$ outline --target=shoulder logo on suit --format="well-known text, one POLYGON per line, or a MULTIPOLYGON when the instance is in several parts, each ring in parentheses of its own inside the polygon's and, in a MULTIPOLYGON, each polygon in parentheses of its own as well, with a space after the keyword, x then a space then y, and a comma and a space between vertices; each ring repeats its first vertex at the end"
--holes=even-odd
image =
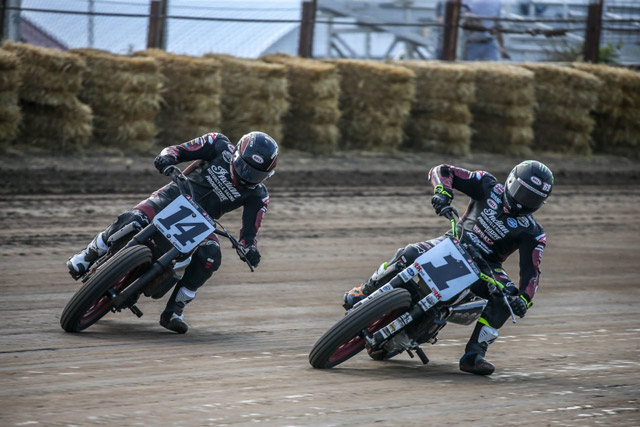
POLYGON ((509 227, 513 228, 517 228, 518 224, 518 223, 515 218, 509 217, 507 219, 507 223, 509 227))
POLYGON ((223 151, 222 154, 223 160, 228 163, 230 163, 233 155, 232 154, 231 152, 227 151, 223 151))
POLYGON ((523 227, 529 227, 530 223, 527 217, 523 216, 519 216, 517 219, 517 222, 523 227))
POLYGON ((495 201, 491 199, 487 199, 487 203, 492 209, 497 210, 498 206, 496 202, 495 201))

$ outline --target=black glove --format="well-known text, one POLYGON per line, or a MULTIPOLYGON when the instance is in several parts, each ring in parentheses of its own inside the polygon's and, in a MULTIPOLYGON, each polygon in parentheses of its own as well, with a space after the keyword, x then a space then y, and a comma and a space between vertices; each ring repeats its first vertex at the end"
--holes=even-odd
POLYGON ((528 304, 523 296, 512 296, 508 298, 509 304, 514 314, 522 318, 525 316, 527 309, 528 304))
POLYGON ((155 158, 154 163, 154 165, 158 171, 162 174, 164 174, 165 170, 168 166, 174 165, 178 164, 175 158, 169 155, 159 155, 155 158))
POLYGON ((245 255, 247 260, 255 267, 257 267, 260 262, 261 256, 259 251, 257 247, 252 245, 252 246, 247 247, 246 250, 245 255))
POLYGON ((512 310, 514 314, 522 318, 525 316, 527 309, 533 304, 528 301, 527 297, 523 295, 520 295, 518 288, 511 282, 505 285, 505 292, 508 296, 507 299, 512 310))
POLYGON ((453 198, 453 194, 451 190, 445 188, 441 185, 437 185, 434 190, 434 195, 431 199, 432 206, 435 208, 436 214, 440 215, 443 208, 450 205, 453 198))

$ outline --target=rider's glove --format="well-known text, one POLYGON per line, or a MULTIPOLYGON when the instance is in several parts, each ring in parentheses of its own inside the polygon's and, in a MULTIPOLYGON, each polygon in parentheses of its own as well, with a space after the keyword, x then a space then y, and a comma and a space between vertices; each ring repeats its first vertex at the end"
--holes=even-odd
POLYGON ((524 317, 528 309, 533 303, 529 301, 525 295, 520 294, 516 287, 512 284, 505 286, 505 292, 511 296, 507 297, 510 306, 514 314, 522 318, 524 317))
POLYGON ((245 255, 248 261, 255 267, 257 267, 260 261, 261 257, 260 253, 257 247, 253 245, 246 248, 246 250, 245 255))
POLYGON ((158 171, 162 174, 164 174, 167 167, 172 165, 176 165, 177 163, 176 159, 172 156, 168 155, 159 155, 155 158, 154 163, 154 165, 158 171))
POLYGON ((453 193, 450 189, 446 189, 441 185, 437 185, 434 189, 434 196, 432 197, 431 202, 436 212, 436 214, 440 215, 443 208, 450 205, 453 198, 453 193))

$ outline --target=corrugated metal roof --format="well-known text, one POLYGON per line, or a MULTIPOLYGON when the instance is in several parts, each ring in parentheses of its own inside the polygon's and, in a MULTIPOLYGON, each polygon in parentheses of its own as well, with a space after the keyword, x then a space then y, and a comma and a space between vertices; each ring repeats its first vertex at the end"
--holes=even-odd
MULTIPOLYGON (((209 52, 222 53, 245 57, 256 57, 262 54, 267 48, 298 26, 298 23, 267 23, 210 21, 183 19, 168 19, 167 51, 198 56, 209 52)), ((168 16, 258 19, 273 19, 296 20, 300 19, 300 0, 260 1, 255 0, 225 1, 169 0, 168 16)), ((93 29, 94 47, 122 54, 147 48, 148 17, 117 17, 95 16, 93 29)), ((22 15, 71 48, 90 46, 89 16, 84 15, 73 15, 24 11, 22 15)), ((100 13, 149 14, 149 0, 94 0, 94 12, 100 13)), ((88 12, 89 0, 23 0, 22 8, 30 8, 88 12)))

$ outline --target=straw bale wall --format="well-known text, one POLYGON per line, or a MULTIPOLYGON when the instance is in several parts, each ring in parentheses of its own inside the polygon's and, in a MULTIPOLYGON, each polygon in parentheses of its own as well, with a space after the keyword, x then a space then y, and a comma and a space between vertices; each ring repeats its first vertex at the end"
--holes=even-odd
POLYGON ((485 151, 524 155, 530 153, 530 146, 533 140, 534 107, 536 102, 534 83, 534 73, 520 67, 503 64, 484 62, 468 63, 475 68, 475 75, 476 99, 471 105, 473 133, 471 147, 473 151, 485 151))
POLYGON ((0 149, 4 148, 16 137, 21 117, 21 113, 19 105, 19 90, 21 82, 20 65, 20 61, 15 53, 0 49, 0 149))
POLYGON ((237 58, 225 55, 208 54, 204 57, 216 59, 222 63, 222 98, 221 102, 222 120, 222 132, 233 141, 239 140, 243 135, 252 131, 261 131, 267 133, 277 141, 281 140, 283 136, 283 124, 282 120, 289 108, 287 73, 286 67, 278 64, 270 64, 262 61, 237 58))
POLYGON ((415 91, 413 82, 414 72, 404 67, 367 60, 340 59, 329 61, 337 66, 341 76, 340 108, 342 112, 340 123, 343 148, 348 149, 383 151, 394 151, 399 147, 404 137, 403 128, 410 113, 415 91))
POLYGON ((159 63, 161 73, 164 78, 164 85, 161 93, 163 101, 156 122, 159 133, 157 139, 162 146, 173 145, 180 142, 192 139, 208 132, 221 129, 222 124, 221 107, 222 82, 221 71, 222 63, 212 58, 203 58, 172 54, 159 49, 149 49, 144 51, 136 52, 135 56, 154 58, 159 63))
POLYGON ((91 135, 92 125, 92 116, 91 109, 79 101, 77 95, 82 85, 83 74, 86 68, 86 63, 80 56, 55 49, 47 49, 28 44, 6 41, 1 47, 16 54, 20 60, 20 71, 22 78, 22 84, 19 91, 19 96, 23 119, 19 134, 22 144, 33 147, 67 151, 80 149, 86 145, 91 135))
POLYGON ((74 49, 73 52, 83 57, 88 65, 84 77, 84 83, 79 94, 80 99, 92 107, 94 114, 94 130, 95 142, 104 148, 113 148, 139 152, 151 151, 156 133, 155 120, 160 104, 160 90, 162 86, 162 79, 157 62, 151 58, 121 56, 95 49, 74 49))
POLYGON ((430 61, 398 61, 393 64, 404 66, 415 73, 415 96, 412 103, 410 116, 406 123, 405 129, 407 137, 403 143, 403 148, 434 151, 444 153, 459 155, 465 155, 470 153, 471 131, 470 125, 473 118, 468 105, 475 100, 474 68, 458 64, 452 64, 430 61))
POLYGON ((566 67, 548 64, 532 63, 525 63, 520 66, 535 73, 535 87, 537 103, 536 114, 534 125, 535 145, 536 150, 549 151, 571 154, 587 155, 591 153, 591 135, 594 125, 590 112, 596 105, 600 84, 600 80, 590 74, 566 67), (557 88, 562 88, 564 98, 560 99, 555 93, 557 88))
POLYGON ((288 82, 288 91, 290 102, 290 107, 283 119, 284 125, 284 133, 283 146, 314 153, 332 153, 337 149, 340 136, 339 126, 340 114, 339 106, 340 90, 340 78, 336 65, 281 54, 265 55, 261 59, 266 62, 280 64, 286 67, 288 82))
POLYGON ((624 155, 640 155, 640 113, 640 72, 627 69, 597 64, 573 63, 572 67, 578 70, 589 73, 601 80, 600 90, 598 92, 598 100, 593 112, 596 122, 593 135, 595 151, 624 155))

